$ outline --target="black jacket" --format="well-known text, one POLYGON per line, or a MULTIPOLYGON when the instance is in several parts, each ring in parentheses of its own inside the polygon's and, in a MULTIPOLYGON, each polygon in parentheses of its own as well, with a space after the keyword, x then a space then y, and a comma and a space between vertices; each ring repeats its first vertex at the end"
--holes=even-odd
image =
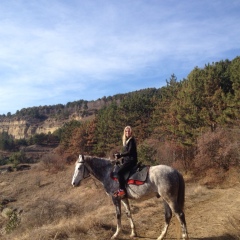
POLYGON ((121 155, 123 158, 123 163, 131 161, 132 162, 138 163, 137 162, 137 151, 136 142, 134 137, 131 137, 127 142, 123 149, 123 153, 122 151, 121 155))

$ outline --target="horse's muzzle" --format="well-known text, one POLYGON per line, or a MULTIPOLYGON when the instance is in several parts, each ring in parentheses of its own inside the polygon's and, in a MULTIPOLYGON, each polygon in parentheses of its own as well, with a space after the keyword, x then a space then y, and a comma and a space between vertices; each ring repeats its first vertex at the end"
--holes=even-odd
POLYGON ((80 186, 80 181, 79 183, 73 182, 72 185, 73 187, 77 187, 80 186))

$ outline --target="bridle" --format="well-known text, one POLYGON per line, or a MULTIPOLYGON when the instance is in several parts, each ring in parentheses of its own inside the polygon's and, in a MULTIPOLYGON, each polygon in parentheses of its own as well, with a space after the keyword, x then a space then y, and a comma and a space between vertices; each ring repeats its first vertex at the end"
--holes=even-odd
MULTIPOLYGON (((85 179, 89 177, 90 177, 90 170, 86 167, 84 159, 84 156, 82 156, 82 160, 77 163, 82 163, 83 165, 83 179, 85 179)), ((79 168, 78 169, 79 171, 79 168)))

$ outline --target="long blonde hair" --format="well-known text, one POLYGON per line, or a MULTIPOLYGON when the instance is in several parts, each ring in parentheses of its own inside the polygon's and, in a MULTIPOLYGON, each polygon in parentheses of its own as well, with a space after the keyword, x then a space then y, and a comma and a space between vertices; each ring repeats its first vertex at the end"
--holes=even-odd
POLYGON ((131 127, 130 126, 126 126, 124 129, 122 138, 123 146, 125 146, 127 142, 127 140, 128 140, 133 136, 133 132, 131 127), (130 130, 130 135, 129 139, 126 139, 125 130, 128 129, 130 130))

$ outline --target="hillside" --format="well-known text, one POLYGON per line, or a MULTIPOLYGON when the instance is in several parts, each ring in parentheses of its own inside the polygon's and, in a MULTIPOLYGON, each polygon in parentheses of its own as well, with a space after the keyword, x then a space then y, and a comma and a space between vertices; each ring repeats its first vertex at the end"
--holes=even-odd
POLYGON ((196 153, 195 149, 199 138, 205 133, 223 129, 227 131, 239 131, 239 109, 240 97, 239 92, 240 56, 231 61, 227 60, 205 65, 202 69, 195 67, 186 78, 179 82, 174 74, 166 81, 167 85, 158 89, 150 88, 100 99, 96 101, 87 101, 81 100, 69 103, 65 105, 44 106, 22 109, 14 114, 7 114, 7 116, 0 116, 0 150, 18 151, 22 145, 41 144, 47 144, 51 142, 60 143, 61 151, 73 155, 80 152, 101 156, 105 156, 120 145, 121 131, 127 125, 131 125, 134 130, 138 143, 142 148, 140 152, 153 152, 152 160, 160 155, 157 143, 172 145, 173 151, 178 151, 184 161, 192 160, 196 153), (150 149, 146 151, 145 145, 150 149))
MULTIPOLYGON (((14 221, 10 225, 8 219, 0 215, 0 238, 3 240, 54 240, 80 240, 84 239, 89 240, 99 240, 110 239, 115 230, 116 226, 115 211, 110 199, 104 192, 101 184, 91 179, 84 180, 79 188, 74 188, 70 185, 74 167, 73 165, 66 166, 64 170, 54 174, 49 172, 42 168, 41 164, 34 164, 29 171, 23 171, 0 174, 0 195, 1 211, 5 208, 15 209, 16 215, 19 220, 14 229, 14 221), (5 234, 6 226, 13 229, 9 234, 5 234)), ((240 215, 239 211, 240 197, 240 180, 239 173, 232 169, 223 185, 216 186, 210 189, 205 186, 198 183, 190 175, 185 175, 186 185, 186 202, 185 209, 186 217, 190 239, 213 240, 223 240, 240 239, 240 215)), ((160 230, 163 226, 164 218, 163 208, 161 199, 154 198, 149 200, 141 202, 131 201, 131 205, 138 235, 135 239, 155 239, 160 235, 160 230)), ((175 239, 177 236, 176 229, 178 229, 177 221, 174 216, 168 232, 167 239, 175 239)), ((123 232, 119 239, 129 239, 130 229, 128 221, 123 213, 123 232)))
POLYGON ((52 133, 63 126, 66 123, 73 120, 81 121, 85 121, 93 118, 98 111, 100 109, 110 104, 113 98, 117 98, 121 95, 116 95, 115 97, 99 99, 95 101, 87 101, 81 100, 73 102, 69 102, 68 104, 64 105, 61 104, 49 106, 42 106, 29 108, 25 108, 18 111, 14 114, 0 115, 0 133, 5 132, 17 139, 29 138, 35 134, 39 134, 43 133, 45 134, 52 133))

